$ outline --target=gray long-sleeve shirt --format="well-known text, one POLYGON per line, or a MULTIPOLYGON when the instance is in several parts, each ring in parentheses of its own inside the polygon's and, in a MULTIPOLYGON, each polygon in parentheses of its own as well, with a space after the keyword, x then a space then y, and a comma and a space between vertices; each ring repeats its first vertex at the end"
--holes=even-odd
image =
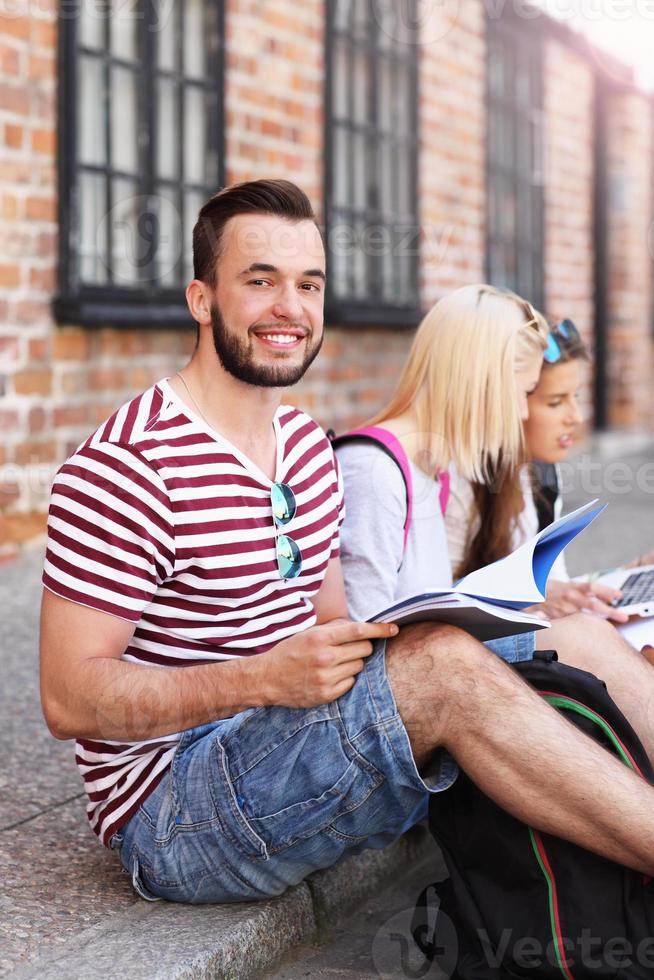
POLYGON ((403 549, 406 497, 403 477, 396 463, 378 446, 357 442, 340 445, 336 451, 345 486, 346 516, 341 531, 341 558, 350 615, 355 619, 365 620, 400 598, 452 585, 452 575, 439 497, 439 484, 411 463, 413 490, 413 516, 404 554, 403 549))

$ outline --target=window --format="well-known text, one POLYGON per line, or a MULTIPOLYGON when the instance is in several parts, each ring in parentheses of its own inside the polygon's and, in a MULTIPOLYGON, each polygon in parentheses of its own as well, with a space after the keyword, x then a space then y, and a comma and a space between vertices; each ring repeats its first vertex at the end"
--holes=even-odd
POLYGON ((416 0, 327 0, 325 219, 330 263, 327 294, 327 317, 335 323, 415 324, 420 317, 418 283, 419 253, 419 226, 417 202, 417 152, 418 142, 417 69, 419 50, 412 33, 417 22, 416 0))
POLYGON ((182 288, 192 275, 191 233, 200 207, 223 183, 222 86, 222 3, 208 0, 80 0, 63 6, 60 18, 60 228, 59 293, 53 307, 59 321, 89 323, 190 323, 182 288))
POLYGON ((522 25, 515 19, 506 16, 488 20, 487 44, 487 277, 493 285, 514 289, 541 309, 543 304, 544 207, 542 161, 542 54, 540 37, 531 20, 522 25))

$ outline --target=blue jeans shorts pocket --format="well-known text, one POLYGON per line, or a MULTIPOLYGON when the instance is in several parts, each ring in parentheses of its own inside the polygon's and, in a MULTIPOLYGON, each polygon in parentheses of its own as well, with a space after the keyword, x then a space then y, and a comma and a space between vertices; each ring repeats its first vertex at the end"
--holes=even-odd
POLYGON ((231 831, 239 848, 251 860, 262 860, 322 831, 340 817, 357 809, 384 780, 382 773, 356 750, 348 738, 337 707, 335 702, 309 710, 276 708, 248 713, 239 726, 219 737, 214 735, 210 786, 217 812, 231 818, 226 832, 231 831))
POLYGON ((134 850, 130 858, 131 866, 131 878, 132 886, 135 892, 147 901, 152 902, 160 901, 161 897, 153 894, 148 888, 143 879, 144 877, 138 852, 134 850))

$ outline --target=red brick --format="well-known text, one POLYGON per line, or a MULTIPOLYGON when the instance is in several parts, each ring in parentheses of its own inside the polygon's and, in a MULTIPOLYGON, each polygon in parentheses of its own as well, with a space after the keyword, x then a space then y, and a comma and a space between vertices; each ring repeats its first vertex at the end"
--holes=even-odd
POLYGON ((30 112, 30 91, 27 85, 17 85, 6 82, 0 83, 0 109, 11 111, 24 116, 28 116, 30 112))
POLYGON ((19 215, 19 208, 20 204, 18 199, 15 195, 9 194, 3 194, 1 199, 0 212, 3 218, 10 220, 16 219, 19 215))
POLYGON ((26 199, 25 206, 25 212, 27 219, 36 220, 54 221, 56 217, 56 201, 54 197, 50 195, 46 197, 31 196, 26 199))
POLYGON ((19 16, 8 13, 2 13, 0 16, 0 36, 7 36, 17 38, 24 40, 28 39, 30 35, 31 23, 29 16, 19 16))
POLYGON ((16 124, 6 124, 4 128, 4 140, 6 145, 11 148, 22 148, 24 135, 24 127, 16 124))
POLYGON ((20 351, 20 337, 16 335, 12 336, 8 336, 0 335, 0 360, 5 361, 9 360, 14 361, 18 359, 20 351))
POLYGON ((83 404, 84 405, 62 406, 54 408, 54 424, 55 428, 67 427, 86 424, 89 418, 89 405, 83 404))
POLYGON ((14 460, 20 466, 36 465, 36 464, 53 462, 57 459, 56 452, 56 443, 52 439, 41 441, 34 441, 30 440, 17 444, 14 449, 14 460))
POLYGON ((30 55, 28 63, 28 77, 32 80, 54 79, 55 75, 55 58, 51 55, 46 56, 30 55))
POLYGON ((13 264, 0 264, 0 287, 15 287, 19 286, 21 277, 20 272, 20 266, 13 264))
POLYGON ((20 73, 21 63, 19 52, 16 48, 5 44, 0 44, 0 73, 4 76, 18 75, 20 73))
POLYGON ((37 129, 32 132, 31 139, 32 150, 37 153, 43 154, 54 155, 57 147, 56 131, 49 129, 37 129))
POLYGON ((54 267, 33 267, 30 269, 29 280, 30 287, 40 292, 54 293, 56 285, 56 271, 54 267))
POLYGON ((56 330, 53 340, 53 357, 55 361, 85 360, 88 357, 90 349, 90 338, 88 332, 82 329, 68 328, 64 328, 56 330))
POLYGON ((28 369, 15 373, 13 377, 14 391, 20 395, 47 395, 51 394, 52 388, 52 370, 44 368, 42 369, 28 369))
POLYGON ((54 48, 57 42, 57 25, 56 21, 46 21, 40 18, 32 18, 31 25, 31 37, 34 43, 40 46, 54 48))
POLYGON ((103 391, 117 389, 121 389, 125 383, 125 373, 123 369, 112 367, 92 368, 88 374, 88 386, 90 391, 103 391))
POLYGON ((0 408, 0 432, 11 432, 16 430, 19 424, 19 413, 15 410, 0 408))
POLYGON ((20 499, 20 488, 18 484, 14 482, 0 482, 0 508, 4 508, 20 499))
POLYGON ((44 431, 46 424, 47 418, 45 410, 40 406, 35 406, 28 411, 28 429, 31 434, 36 434, 44 431))

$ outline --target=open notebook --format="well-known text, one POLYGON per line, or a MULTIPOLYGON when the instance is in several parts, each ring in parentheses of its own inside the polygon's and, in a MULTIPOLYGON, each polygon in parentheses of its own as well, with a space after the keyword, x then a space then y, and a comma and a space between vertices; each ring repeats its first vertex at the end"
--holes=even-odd
POLYGON ((423 594, 404 597, 369 618, 373 622, 387 621, 401 624, 430 620, 444 622, 460 627, 483 641, 549 627, 549 622, 543 618, 520 611, 527 607, 544 601, 547 580, 554 562, 566 545, 605 509, 606 504, 597 506, 594 500, 552 523, 509 555, 464 577, 455 586, 433 589, 423 594))

